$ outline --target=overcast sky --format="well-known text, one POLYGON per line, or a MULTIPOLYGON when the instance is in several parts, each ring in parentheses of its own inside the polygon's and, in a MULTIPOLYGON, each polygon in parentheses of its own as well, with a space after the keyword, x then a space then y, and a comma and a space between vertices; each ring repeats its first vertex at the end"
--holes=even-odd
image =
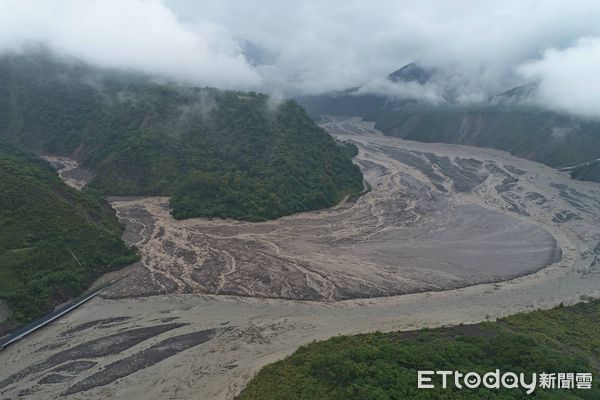
MULTIPOLYGON (((303 93, 321 93, 365 84, 382 91, 381 78, 411 61, 447 71, 448 81, 458 89, 466 100, 474 100, 527 81, 540 81, 538 100, 547 107, 600 117, 600 0, 551 1, 513 0, 492 2, 485 1, 321 0, 45 0, 0 0, 0 51, 17 50, 27 43, 43 42, 53 49, 101 66, 138 69, 194 84, 282 93, 288 95, 303 93)), ((435 88, 412 86, 410 92, 422 93, 422 98, 439 101, 435 88)))

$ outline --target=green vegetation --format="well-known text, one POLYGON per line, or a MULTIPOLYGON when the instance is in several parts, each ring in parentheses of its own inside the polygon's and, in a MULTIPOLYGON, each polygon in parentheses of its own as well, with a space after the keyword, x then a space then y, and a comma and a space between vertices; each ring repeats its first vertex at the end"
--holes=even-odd
POLYGON ((351 150, 337 143, 311 120, 299 105, 291 101, 274 105, 266 95, 162 84, 137 75, 97 69, 71 61, 65 62, 43 52, 32 55, 7 55, 0 59, 0 136, 39 152, 73 155, 86 167, 97 173, 88 190, 111 195, 170 195, 174 218, 204 217, 227 217, 255 221, 269 219, 297 212, 332 206, 344 197, 362 191, 362 175, 350 158, 351 150))
POLYGON ((121 241, 121 227, 108 204, 89 193, 80 193, 64 184, 49 164, 0 140, 0 298, 8 303, 14 320, 24 322, 50 311, 57 305, 83 292, 94 278, 104 273, 137 260, 137 255, 121 241))
POLYGON ((456 389, 452 382, 446 390, 440 389, 441 381, 434 378, 436 389, 417 389, 417 370, 444 370, 485 373, 499 369, 503 372, 525 373, 529 382, 532 373, 592 372, 596 381, 600 367, 600 300, 571 307, 559 307, 549 311, 540 311, 512 316, 493 323, 401 333, 378 333, 346 337, 342 336, 304 346, 285 359, 263 368, 240 395, 239 400, 259 399, 264 400, 318 400, 465 399, 473 400, 482 399, 600 399, 600 385, 595 381, 591 390, 556 390, 538 389, 530 396, 520 389, 456 389))

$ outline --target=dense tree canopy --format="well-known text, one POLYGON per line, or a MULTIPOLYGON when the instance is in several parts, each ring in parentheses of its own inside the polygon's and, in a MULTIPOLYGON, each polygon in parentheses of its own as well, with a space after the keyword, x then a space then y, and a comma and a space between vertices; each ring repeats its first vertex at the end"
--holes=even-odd
POLYGON ((202 88, 194 88, 154 82, 142 76, 95 69, 72 61, 68 63, 46 54, 3 56, 0 63, 0 135, 36 151, 74 155, 85 166, 97 172, 89 188, 103 194, 120 195, 165 195, 170 197, 175 218, 202 216, 262 220, 302 211, 327 207, 362 189, 362 178, 359 170, 351 161, 352 149, 338 143, 315 124, 295 102, 274 103, 267 95, 202 88))
POLYGON ((135 251, 127 247, 120 238, 122 231, 117 219, 107 203, 89 193, 80 193, 64 184, 50 165, 33 155, 27 154, 0 140, 0 299, 7 301, 17 320, 25 321, 51 310, 56 305, 82 292, 90 284, 91 280, 103 273, 138 260, 135 251))
POLYGON ((579 389, 546 389, 538 387, 532 394, 526 394, 525 389, 489 389, 482 386, 476 389, 456 388, 452 378, 447 389, 441 389, 441 379, 432 378, 436 389, 417 389, 417 370, 476 372, 481 375, 499 369, 504 372, 524 373, 529 383, 532 373, 591 373, 597 378, 600 353, 600 301, 590 303, 512 316, 493 323, 411 332, 381 333, 353 336, 341 336, 302 347, 289 357, 263 368, 240 395, 238 400, 423 400, 427 399, 468 400, 491 399, 505 400, 530 399, 558 400, 595 399, 600 398, 600 386, 594 382, 591 390, 579 389))

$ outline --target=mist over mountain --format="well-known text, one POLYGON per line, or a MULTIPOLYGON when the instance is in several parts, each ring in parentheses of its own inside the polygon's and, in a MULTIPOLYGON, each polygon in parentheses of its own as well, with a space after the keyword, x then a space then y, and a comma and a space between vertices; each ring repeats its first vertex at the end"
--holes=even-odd
POLYGON ((461 102, 475 103, 532 81, 539 82, 532 100, 542 108, 589 117, 600 117, 600 84, 595 77, 600 65, 600 3, 587 0, 569 4, 557 1, 513 0, 496 4, 484 4, 470 0, 452 4, 430 0, 418 2, 383 0, 375 7, 367 0, 329 4, 314 0, 304 1, 293 6, 280 1, 234 0, 195 2, 188 0, 130 0, 37 2, 32 0, 1 0, 0 52, 19 50, 39 42, 55 52, 68 55, 100 67, 136 70, 182 83, 221 88, 281 93, 285 96, 311 95, 342 91, 361 86, 365 92, 395 97, 417 97, 435 103, 445 102, 447 93, 461 102), (384 78, 389 72, 416 60, 421 69, 436 71, 432 79, 416 79, 399 86, 384 78))
POLYGON ((5 399, 248 399, 263 400, 520 399, 600 399, 600 209, 600 1, 506 0, 500 2, 423 0, 299 0, 0 0, 0 398, 5 399))
POLYGON ((88 188, 104 195, 138 196, 143 195, 171 196, 172 213, 177 219, 200 216, 258 220, 274 218, 292 213, 331 206, 349 195, 363 190, 360 170, 350 161, 356 150, 351 146, 339 143, 317 126, 295 102, 252 92, 224 91, 162 82, 144 74, 96 67, 43 50, 37 52, 6 54, 0 58, 0 137, 38 153, 71 156, 96 174, 88 188))
MULTIPOLYGON (((467 101, 450 85, 446 85, 448 72, 440 69, 428 69, 416 63, 410 63, 379 80, 375 79, 362 86, 345 91, 313 96, 302 96, 297 99, 315 119, 328 114, 360 116, 375 122, 375 126, 386 134, 416 141, 453 143, 498 148, 519 156, 558 167, 582 163, 600 158, 600 120, 576 115, 568 112, 551 110, 539 104, 538 97, 541 81, 533 80, 504 91, 491 94, 483 98, 467 101)), ((597 180, 597 173, 584 171, 591 166, 582 166, 574 176, 579 179, 597 180)))

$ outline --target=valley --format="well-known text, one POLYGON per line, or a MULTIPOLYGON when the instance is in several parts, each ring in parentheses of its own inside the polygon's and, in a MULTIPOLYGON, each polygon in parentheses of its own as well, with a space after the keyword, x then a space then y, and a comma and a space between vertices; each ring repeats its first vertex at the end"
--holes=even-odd
MULTIPOLYGON (((288 355, 301 345, 333 336, 376 331, 394 331, 491 320, 514 313, 572 303, 600 295, 600 184, 571 180, 566 173, 495 150, 449 144, 419 143, 381 135, 370 123, 351 117, 328 117, 321 125, 335 138, 355 144, 360 149, 355 159, 371 189, 358 198, 345 200, 333 208, 290 215, 271 221, 255 223, 231 220, 196 218, 177 220, 170 215, 168 197, 113 197, 108 200, 126 226, 124 240, 140 249, 141 261, 112 274, 125 276, 101 296, 0 354, 4 367, 0 373, 0 397, 36 399, 69 398, 188 398, 233 399, 260 367, 288 355)), ((63 176, 82 186, 85 176, 75 174, 66 176, 69 160, 61 161, 63 176)))
POLYGON ((69 186, 75 189, 80 190, 93 179, 93 173, 90 171, 80 167, 78 162, 68 157, 63 157, 47 155, 40 157, 50 163, 57 171, 60 178, 69 186))

